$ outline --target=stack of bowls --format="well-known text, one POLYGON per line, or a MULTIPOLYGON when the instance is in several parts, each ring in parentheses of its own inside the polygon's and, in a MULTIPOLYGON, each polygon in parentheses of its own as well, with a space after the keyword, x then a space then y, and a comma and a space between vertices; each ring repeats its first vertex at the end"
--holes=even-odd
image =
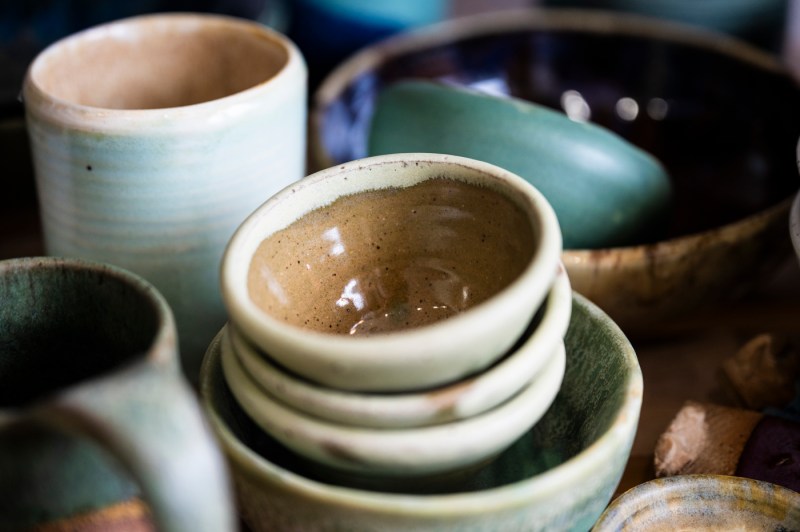
POLYGON ((236 230, 222 261, 222 289, 230 321, 219 337, 219 352, 225 380, 239 406, 263 432, 306 461, 317 476, 342 484, 374 487, 384 491, 429 488, 441 489, 474 473, 525 434, 547 411, 560 389, 567 359, 563 341, 570 319, 573 293, 560 262, 561 234, 552 207, 534 187, 517 176, 495 166, 465 158, 430 154, 398 154, 360 160, 318 172, 283 190, 260 207, 236 230))

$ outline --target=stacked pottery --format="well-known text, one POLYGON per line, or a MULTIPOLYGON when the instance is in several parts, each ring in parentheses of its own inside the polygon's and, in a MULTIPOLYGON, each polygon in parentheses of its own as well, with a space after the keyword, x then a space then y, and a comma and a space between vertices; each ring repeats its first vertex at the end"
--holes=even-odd
POLYGON ((237 403, 259 428, 306 462, 315 475, 337 483, 389 491, 440 485, 473 473, 528 432, 548 409, 560 389, 567 359, 563 341, 570 319, 573 293, 560 261, 561 233, 552 207, 532 185, 499 167, 462 157, 416 153, 388 155, 359 160, 315 173, 270 198, 241 225, 227 247, 222 266, 222 290, 230 321, 219 337, 223 375, 237 403))

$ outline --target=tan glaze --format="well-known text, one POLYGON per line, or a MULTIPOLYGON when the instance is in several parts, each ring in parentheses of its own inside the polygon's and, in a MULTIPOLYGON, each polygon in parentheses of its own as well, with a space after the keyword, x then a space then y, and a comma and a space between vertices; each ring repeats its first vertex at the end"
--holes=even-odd
POLYGON ((74 40, 67 45, 47 52, 32 73, 35 80, 45 91, 62 100, 81 105, 109 109, 151 109, 177 107, 206 102, 234 94, 265 82, 279 72, 287 63, 288 55, 283 47, 259 33, 242 31, 225 24, 170 20, 166 17, 149 21, 144 32, 132 27, 111 29, 104 27, 92 29, 93 39, 74 40))
POLYGON ((513 201, 491 190, 447 178, 436 178, 405 188, 395 188, 364 192, 340 198, 328 206, 315 210, 263 241, 254 255, 248 273, 248 290, 251 298, 262 310, 291 324, 323 332, 346 334, 380 333, 423 326, 456 314, 489 298, 517 278, 531 259, 536 240, 524 213, 513 201))

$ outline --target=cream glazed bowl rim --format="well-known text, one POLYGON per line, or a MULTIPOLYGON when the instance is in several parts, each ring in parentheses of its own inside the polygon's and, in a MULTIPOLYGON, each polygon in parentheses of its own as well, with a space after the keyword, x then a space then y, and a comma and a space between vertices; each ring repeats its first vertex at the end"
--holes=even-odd
POLYGON ((189 130, 195 126, 184 122, 185 118, 197 115, 204 117, 212 113, 213 118, 206 118, 209 126, 216 123, 220 127, 229 120, 249 112, 253 108, 278 95, 297 90, 298 84, 305 85, 307 77, 307 67, 302 53, 288 37, 256 21, 221 14, 205 13, 176 12, 138 15, 107 22, 73 33, 49 45, 36 56, 28 68, 23 83, 22 97, 27 113, 34 113, 45 119, 57 116, 59 122, 69 123, 71 127, 89 131, 101 131, 138 132, 142 127, 166 131, 189 130), (285 54, 285 61, 273 74, 260 82, 231 94, 193 104, 159 108, 129 109, 107 108, 72 102, 49 93, 37 82, 37 72, 65 47, 71 47, 106 36, 124 40, 130 32, 151 28, 161 31, 172 25, 187 31, 202 27, 214 27, 248 34, 257 39, 265 40, 285 54))
POLYGON ((353 427, 311 417, 283 403, 262 390, 242 366, 232 349, 228 330, 221 339, 221 360, 224 377, 233 396, 244 412, 264 431, 298 454, 338 470, 390 478, 414 477, 448 472, 477 464, 500 453, 530 429, 546 412, 559 392, 566 368, 566 351, 562 341, 543 368, 513 397, 492 409, 473 417, 439 425, 393 429, 353 427))
POLYGON ((232 323, 255 345, 287 368, 311 380, 337 388, 356 390, 393 391, 431 386, 464 377, 486 367, 508 350, 521 335, 548 292, 559 269, 562 244, 560 228, 552 207, 538 190, 520 177, 497 166, 467 158, 447 155, 415 153, 386 155, 356 160, 320 171, 286 187, 257 208, 238 228, 229 242, 223 255, 220 274, 222 297, 232 323), (284 323, 261 310, 248 295, 247 275, 252 257, 264 238, 290 224, 307 213, 348 194, 391 187, 404 187, 442 176, 490 187, 516 202, 527 214, 537 239, 537 249, 520 275, 507 286, 485 301, 459 314, 432 324, 400 332, 357 337, 318 332, 284 323))
POLYGON ((535 377, 556 353, 569 325, 572 302, 572 291, 566 271, 562 269, 557 275, 546 301, 542 306, 543 314, 535 329, 514 350, 484 372, 436 388, 392 394, 356 393, 323 387, 293 375, 269 360, 269 355, 257 351, 234 327, 228 326, 227 333, 242 366, 262 389, 287 404, 310 415, 351 426, 395 428, 437 424, 471 417, 496 406, 516 393, 535 377))

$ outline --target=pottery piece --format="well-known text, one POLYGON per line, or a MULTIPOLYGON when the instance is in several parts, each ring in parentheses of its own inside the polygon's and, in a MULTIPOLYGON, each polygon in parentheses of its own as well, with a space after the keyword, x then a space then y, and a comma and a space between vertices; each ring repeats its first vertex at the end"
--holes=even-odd
POLYGON ((799 184, 793 155, 800 132, 800 94, 796 83, 776 58, 733 38, 632 15, 574 10, 528 9, 468 17, 393 38, 366 48, 332 72, 314 95, 310 135, 312 165, 318 169, 362 157, 367 153, 368 128, 376 99, 384 87, 409 78, 433 80, 511 96, 559 109, 575 119, 589 120, 616 133, 661 160, 673 182, 672 214, 665 234, 629 247, 593 250, 567 249, 562 257, 574 289, 599 304, 630 335, 645 335, 699 310, 734 299, 766 273, 792 255, 785 230, 788 208, 799 184))
POLYGON ((232 322, 246 338, 281 364, 308 379, 335 388, 368 391, 391 391, 419 389, 459 379, 492 365, 518 340, 546 295, 560 266, 561 236, 553 209, 536 189, 516 175, 489 164, 459 157, 430 154, 403 154, 368 158, 320 171, 279 192, 250 215, 235 233, 224 254, 221 272, 222 294, 232 322))
POLYGON ((290 373, 254 347, 231 326, 227 328, 232 347, 243 367, 264 391, 291 407, 315 417, 345 425, 376 428, 395 428, 434 425, 468 418, 495 407, 515 394, 541 371, 561 343, 569 322, 572 294, 566 272, 562 270, 558 274, 545 303, 522 337, 501 360, 481 373, 439 387, 390 394, 355 393, 323 387, 290 373))
POLYGON ((800 530, 800 494, 787 488, 766 482, 740 477, 717 475, 680 475, 649 481, 633 488, 616 499, 602 515, 592 530, 598 532, 650 530, 654 531, 695 530, 800 530))
POLYGON ((274 192, 305 175, 305 65, 296 47, 284 37, 255 22, 220 16, 196 14, 156 14, 120 20, 74 34, 48 47, 30 65, 23 90, 47 255, 77 256, 118 265, 144 276, 163 293, 174 310, 179 330, 183 366, 189 379, 196 381, 201 358, 210 340, 226 319, 218 287, 218 268, 224 246, 241 220, 274 192))
POLYGON ((232 348, 228 336, 222 338, 221 358, 224 375, 233 395, 242 408, 263 430, 295 452, 338 470, 389 480, 407 477, 422 478, 473 467, 492 458, 510 445, 530 428, 547 410, 559 390, 564 373, 565 357, 563 345, 556 349, 542 370, 515 395, 503 403, 476 416, 435 426, 395 428, 376 428, 352 427, 312 417, 283 403, 261 389, 244 368, 232 348))
POLYGON ((63 520, 129 500, 141 490, 161 531, 233 531, 236 521, 224 462, 192 391, 179 369, 174 320, 165 300, 149 283, 127 271, 99 263, 46 257, 0 260, 0 461, 0 530, 19 530, 63 520))
POLYGON ((392 530, 588 530, 606 507, 623 472, 637 426, 642 396, 642 379, 635 353, 620 329, 592 303, 575 294, 570 327, 565 338, 567 365, 562 388, 550 409, 533 428, 485 468, 460 483, 458 489, 442 493, 392 493, 354 489, 319 480, 313 468, 268 436, 241 411, 226 385, 220 364, 219 337, 210 345, 201 378, 201 392, 208 415, 233 469, 244 519, 255 532, 310 529, 392 530))
POLYGON ((492 163, 523 177, 534 185, 555 209, 562 232, 565 249, 610 247, 633 243, 662 232, 670 202, 671 185, 662 165, 648 153, 639 149, 608 130, 590 123, 573 121, 563 113, 513 97, 503 97, 468 89, 423 81, 406 81, 389 85, 378 95, 368 137, 370 155, 423 151, 459 155, 492 163))

